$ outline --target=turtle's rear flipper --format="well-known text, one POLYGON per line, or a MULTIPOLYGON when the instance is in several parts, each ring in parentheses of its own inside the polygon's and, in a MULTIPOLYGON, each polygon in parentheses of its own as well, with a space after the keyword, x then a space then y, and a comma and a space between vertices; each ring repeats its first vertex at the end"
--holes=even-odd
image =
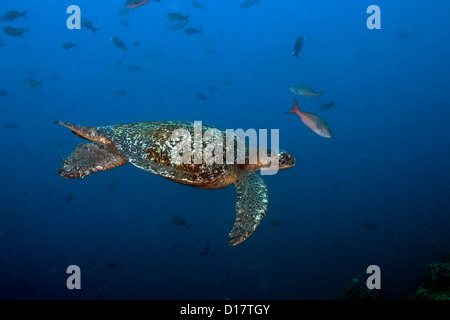
POLYGON ((233 246, 238 244, 250 236, 259 224, 264 216, 266 215, 268 202, 268 194, 266 185, 260 176, 253 172, 243 172, 240 178, 235 183, 237 189, 236 218, 234 225, 229 235, 230 245, 233 246))
POLYGON ((124 164, 127 162, 120 154, 114 146, 105 144, 97 144, 90 143, 86 144, 79 144, 74 152, 66 158, 62 160, 64 167, 56 171, 65 178, 69 178, 84 177, 94 172, 111 169, 124 164))

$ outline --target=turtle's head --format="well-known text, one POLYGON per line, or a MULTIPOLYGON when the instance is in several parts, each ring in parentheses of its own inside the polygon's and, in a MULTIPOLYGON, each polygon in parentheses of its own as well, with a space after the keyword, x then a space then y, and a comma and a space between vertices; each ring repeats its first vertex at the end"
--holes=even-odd
POLYGON ((245 165, 240 165, 241 169, 248 171, 266 170, 275 171, 282 170, 290 168, 295 165, 296 160, 294 156, 282 149, 278 149, 277 153, 273 154, 274 149, 258 149, 258 154, 255 153, 253 157, 247 157, 245 165), (251 159, 253 159, 258 159, 255 161, 251 159), (261 151, 264 150, 264 152, 261 151))
POLYGON ((296 161, 295 157, 293 155, 286 151, 281 149, 280 148, 278 153, 279 165, 279 170, 281 170, 290 168, 295 165, 296 161))

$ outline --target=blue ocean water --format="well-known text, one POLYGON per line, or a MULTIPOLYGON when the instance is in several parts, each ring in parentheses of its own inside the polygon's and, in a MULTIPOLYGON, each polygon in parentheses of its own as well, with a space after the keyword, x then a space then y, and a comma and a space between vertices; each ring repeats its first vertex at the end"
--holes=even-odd
POLYGON ((0 22, 1 64, 0 87, 1 187, 0 200, 0 299, 340 299, 343 286, 356 274, 366 279, 369 264, 381 267, 381 286, 386 299, 407 299, 427 272, 427 265, 439 261, 450 249, 450 132, 447 127, 450 119, 449 2, 436 0, 432 6, 425 1, 349 0, 285 1, 264 0, 248 8, 240 8, 241 0, 226 1, 198 0, 203 10, 186 0, 152 1, 130 11, 124 11, 124 1, 26 1, 1 3, 0 16, 11 10, 27 11, 26 18, 0 22), (80 178, 64 179, 55 171, 82 140, 53 121, 57 120, 88 126, 167 120, 200 121, 222 128, 280 129, 280 147, 295 155, 297 162, 293 168, 263 178, 269 190, 268 213, 254 233, 242 243, 230 248, 227 238, 235 219, 236 188, 232 186, 218 190, 203 190, 179 184, 128 165, 80 178), (297 98, 301 110, 316 114, 327 122, 334 136, 330 139, 322 138, 305 126, 297 115, 287 114, 297 98), (88 19, 98 31, 67 29, 69 5, 79 5, 82 17, 88 19), (190 14, 188 27, 202 28, 201 35, 168 28, 176 23, 165 18, 171 12, 190 14), (288 89, 299 82, 323 92, 321 104, 316 98, 295 95, 288 89), (81 290, 66 288, 67 266, 78 265, 81 271, 81 290), (381 9, 381 29, 367 29, 367 6, 375 4, 381 9), (296 38, 305 34, 305 43, 298 58, 292 55, 296 38), (31 28, 20 37, 6 34, 4 27, 31 28), (178 215, 193 225, 189 228, 173 223, 169 217, 178 215), (121 39, 128 48, 125 52, 110 41, 111 36, 121 39), (26 86, 25 79, 43 81, 41 86, 26 86), (322 104, 334 100, 336 106, 320 112, 322 104), (76 48, 62 49, 65 42, 77 43, 76 48))

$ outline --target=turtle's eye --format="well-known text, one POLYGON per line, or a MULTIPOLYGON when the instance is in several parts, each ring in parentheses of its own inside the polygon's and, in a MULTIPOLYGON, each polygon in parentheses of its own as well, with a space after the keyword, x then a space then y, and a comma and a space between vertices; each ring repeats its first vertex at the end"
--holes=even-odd
POLYGON ((282 156, 282 161, 285 162, 289 161, 291 158, 290 154, 286 153, 283 153, 282 156))

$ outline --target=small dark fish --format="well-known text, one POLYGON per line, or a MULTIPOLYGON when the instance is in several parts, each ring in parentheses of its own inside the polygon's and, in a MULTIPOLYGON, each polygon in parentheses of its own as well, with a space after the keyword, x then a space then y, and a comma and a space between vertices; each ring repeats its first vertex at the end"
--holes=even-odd
POLYGON ((412 38, 412 34, 407 30, 405 29, 401 29, 396 32, 397 37, 405 39, 412 38))
POLYGON ((21 84, 26 87, 38 87, 36 86, 42 87, 43 81, 44 80, 38 81, 37 80, 30 78, 28 78, 21 81, 21 84))
POLYGON ((95 36, 96 31, 100 29, 93 26, 93 24, 89 19, 82 17, 81 20, 81 25, 82 27, 92 31, 95 36))
POLYGON ((208 242, 206 242, 206 246, 203 252, 199 254, 202 256, 204 256, 209 253, 210 249, 210 243, 208 242))
POLYGON ((284 223, 276 219, 272 219, 270 222, 270 225, 276 227, 281 227, 283 224, 284 223))
POLYGON ((173 223, 178 225, 187 227, 188 230, 190 230, 191 223, 187 223, 182 217, 176 216, 170 216, 169 218, 173 223))
POLYGON ((125 60, 125 57, 123 57, 119 59, 116 63, 116 67, 120 67, 125 60))
POLYGON ((172 247, 172 251, 175 252, 177 250, 178 246, 178 242, 176 242, 172 247))
MULTIPOLYGON (((124 5, 125 7, 130 8, 136 8, 143 5, 147 4, 150 0, 128 0, 124 5)), ((160 0, 155 0, 156 2, 160 2, 160 0)))
POLYGON ((22 127, 19 124, 15 123, 7 123, 6 125, 5 123, 5 128, 10 129, 16 129, 22 127))
POLYGON ((25 280, 21 277, 19 280, 19 281, 21 284, 25 294, 28 294, 28 286, 25 280))
POLYGON ((4 33, 11 36, 18 36, 22 38, 22 35, 26 32, 31 32, 29 27, 25 29, 26 28, 16 28, 9 26, 3 28, 4 33))
POLYGON ((313 114, 305 112, 300 111, 296 100, 293 108, 289 111, 286 113, 293 113, 298 115, 301 119, 304 124, 309 127, 312 131, 321 136, 327 138, 331 138, 331 132, 326 122, 322 119, 313 114))
POLYGON ((130 71, 139 71, 143 68, 142 67, 134 65, 129 65, 127 69, 130 71))
POLYGON ((218 87, 214 85, 210 85, 209 90, 210 91, 212 92, 217 90, 218 88, 218 87))
POLYGON ((118 183, 118 180, 116 180, 111 183, 110 184, 108 188, 109 193, 110 192, 113 191, 116 187, 118 183))
POLYGON ((209 100, 208 99, 205 95, 201 93, 197 93, 196 95, 198 99, 205 101, 209 100))
POLYGON ((412 25, 408 24, 401 26, 403 27, 396 32, 396 36, 400 38, 407 39, 412 38, 414 34, 414 28, 412 25))
POLYGON ((322 105, 319 109, 320 111, 324 111, 328 110, 333 106, 335 105, 334 100, 330 103, 326 103, 322 105))
POLYGON ((127 48, 124 42, 118 38, 116 37, 110 37, 110 39, 116 47, 117 47, 123 50, 127 50, 127 48))
POLYGON ((185 21, 189 22, 189 18, 190 14, 183 16, 182 14, 178 13, 170 13, 166 15, 166 18, 171 21, 181 21, 185 20, 185 21))
POLYGON ((118 12, 118 15, 121 16, 123 16, 131 12, 132 10, 132 8, 125 7, 121 8, 118 12))
POLYGON ((252 6, 257 3, 260 4, 262 4, 258 1, 260 0, 246 0, 241 3, 240 8, 248 8, 252 6))
POLYGON ((331 187, 335 189, 339 189, 342 188, 342 184, 340 183, 333 183, 332 182, 331 187))
POLYGON ((189 34, 202 34, 203 30, 203 28, 202 27, 198 28, 199 29, 193 27, 189 27, 184 29, 184 33, 189 34))
POLYGON ((125 26, 130 26, 130 24, 128 20, 126 19, 124 19, 120 21, 121 24, 125 26))
POLYGON ((125 90, 118 89, 120 90, 116 90, 116 92, 119 96, 123 96, 127 94, 127 91, 125 90))
POLYGON ((104 266, 107 267, 111 268, 117 266, 117 264, 112 262, 108 263, 104 263, 104 266))
POLYGON ((73 197, 71 193, 68 193, 66 197, 66 205, 67 205, 72 201, 73 197))
POLYGON ((26 14, 28 11, 21 12, 17 11, 8 11, 6 14, 0 17, 0 22, 5 21, 12 21, 21 17, 26 18, 26 14))
POLYGON ((172 26, 169 26, 169 31, 178 30, 184 28, 188 23, 188 21, 180 21, 176 23, 172 26))
POLYGON ((294 47, 294 51, 291 55, 299 57, 299 54, 304 44, 305 40, 305 35, 301 35, 296 41, 294 47))
POLYGON ((140 41, 138 40, 135 41, 131 44, 135 47, 139 46, 140 45, 140 41))
POLYGON ((364 222, 360 224, 365 228, 369 230, 374 230, 378 229, 378 225, 372 222, 364 222))
POLYGON ((10 209, 6 209, 6 210, 1 211, 0 216, 2 220, 10 220, 10 219, 18 217, 20 215, 15 211, 10 209))
POLYGON ((63 44, 62 48, 67 50, 72 48, 74 47, 78 47, 77 43, 67 42, 63 44))
POLYGON ((199 1, 194 0, 190 0, 191 4, 195 7, 201 9, 202 11, 205 7, 198 2, 199 1))
POLYGON ((3 89, 1 90, 0 91, 0 96, 4 97, 8 96, 8 91, 4 89, 3 89))
POLYGON ((197 237, 196 239, 195 237, 194 242, 192 247, 192 251, 194 251, 195 250, 198 243, 197 237))

